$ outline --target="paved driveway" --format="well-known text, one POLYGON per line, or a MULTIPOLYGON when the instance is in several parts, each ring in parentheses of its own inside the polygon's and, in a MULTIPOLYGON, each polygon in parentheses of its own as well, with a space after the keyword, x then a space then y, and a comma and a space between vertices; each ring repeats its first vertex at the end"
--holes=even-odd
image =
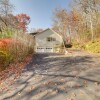
POLYGON ((90 55, 83 52, 78 51, 74 51, 73 53, 67 55, 55 54, 35 54, 32 60, 26 67, 20 77, 20 78, 17 79, 15 83, 8 87, 7 85, 8 90, 0 94, 0 100, 100 100, 100 56, 90 56, 90 55))

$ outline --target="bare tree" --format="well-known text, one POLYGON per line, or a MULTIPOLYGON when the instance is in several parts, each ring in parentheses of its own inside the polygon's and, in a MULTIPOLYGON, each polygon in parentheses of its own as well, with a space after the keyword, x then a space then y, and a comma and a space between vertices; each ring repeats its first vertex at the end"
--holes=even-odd
POLYGON ((68 28, 69 24, 69 17, 66 9, 60 8, 56 8, 54 12, 53 21, 53 29, 61 35, 62 35, 63 38, 66 43, 67 41, 68 34, 69 26, 68 28))
POLYGON ((12 16, 10 16, 12 13, 12 11, 14 7, 10 2, 10 0, 0 0, 0 30, 2 31, 3 28, 8 27, 9 23, 10 25, 12 21, 10 20, 11 18, 10 17, 12 16))
POLYGON ((11 14, 14 7, 10 2, 10 0, 0 0, 0 15, 7 16, 9 15, 7 14, 11 14))
POLYGON ((84 45, 87 42, 91 40, 94 41, 94 39, 100 37, 100 0, 73 0, 73 4, 71 10, 72 11, 67 11, 67 10, 63 8, 59 8, 55 9, 53 19, 53 29, 57 32, 61 34, 64 39, 64 41, 68 40, 68 36, 71 36, 71 39, 76 41, 84 45))
POLYGON ((37 28, 32 28, 30 31, 30 33, 38 33, 43 31, 45 29, 40 28, 36 29, 37 28))
POLYGON ((92 42, 94 39, 95 29, 98 21, 96 20, 100 19, 98 17, 99 12, 100 14, 99 10, 100 12, 100 0, 74 0, 75 3, 79 5, 78 11, 80 9, 82 11, 84 18, 85 16, 86 22, 87 23, 88 23, 90 30, 91 34, 91 38, 92 42))

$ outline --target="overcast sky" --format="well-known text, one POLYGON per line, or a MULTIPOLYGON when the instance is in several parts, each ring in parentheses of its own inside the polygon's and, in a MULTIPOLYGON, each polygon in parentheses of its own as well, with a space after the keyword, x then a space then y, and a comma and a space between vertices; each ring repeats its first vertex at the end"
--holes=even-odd
POLYGON ((15 5, 14 15, 15 14, 24 13, 28 14, 31 18, 31 23, 29 25, 29 29, 34 28, 41 28, 45 29, 46 28, 50 28, 52 25, 52 19, 53 13, 51 12, 53 12, 55 8, 60 7, 64 8, 69 9, 70 4, 70 0, 11 0, 11 3, 15 5))

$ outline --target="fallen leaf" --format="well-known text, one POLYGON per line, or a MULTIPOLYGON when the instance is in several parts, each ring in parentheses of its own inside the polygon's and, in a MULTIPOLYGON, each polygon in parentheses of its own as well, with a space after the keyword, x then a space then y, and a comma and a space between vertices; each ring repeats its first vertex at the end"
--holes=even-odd
POLYGON ((93 83, 97 86, 100 84, 97 82, 93 83))
POLYGON ((21 94, 19 91, 18 93, 19 97, 21 94))
POLYGON ((100 90, 95 90, 96 92, 100 92, 100 90))

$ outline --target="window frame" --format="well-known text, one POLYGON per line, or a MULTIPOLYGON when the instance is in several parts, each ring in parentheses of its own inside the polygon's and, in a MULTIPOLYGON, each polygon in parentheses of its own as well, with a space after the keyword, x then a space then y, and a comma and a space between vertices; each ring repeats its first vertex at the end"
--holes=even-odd
POLYGON ((47 41, 50 42, 56 41, 56 38, 51 37, 47 37, 47 41))

